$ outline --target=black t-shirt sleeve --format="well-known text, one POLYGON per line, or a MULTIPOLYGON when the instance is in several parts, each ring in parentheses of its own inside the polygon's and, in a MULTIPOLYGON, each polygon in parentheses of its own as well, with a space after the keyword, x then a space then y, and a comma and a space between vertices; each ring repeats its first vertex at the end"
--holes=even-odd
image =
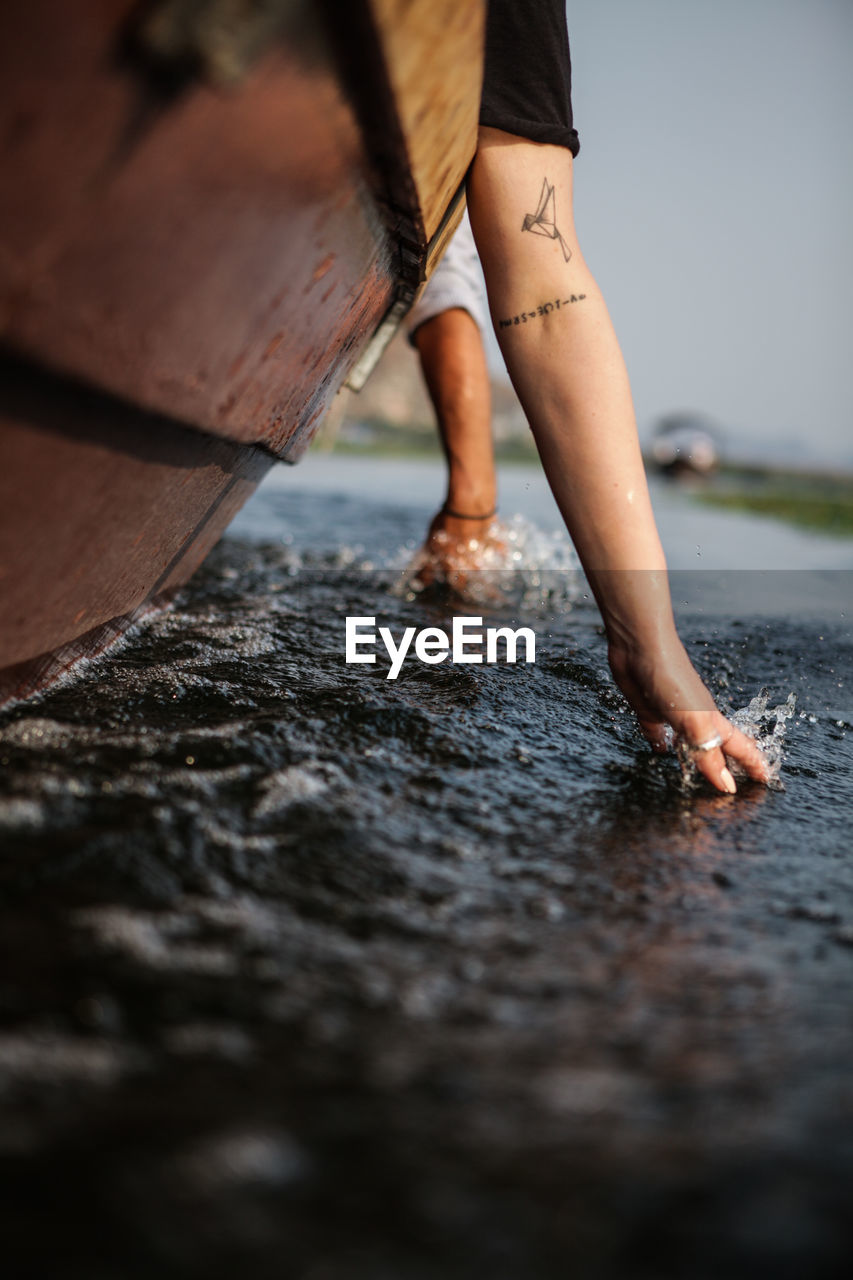
POLYGON ((579 149, 578 134, 574 127, 571 100, 571 67, 564 0, 488 0, 484 78, 479 124, 494 127, 540 142, 565 146, 576 156, 579 149))

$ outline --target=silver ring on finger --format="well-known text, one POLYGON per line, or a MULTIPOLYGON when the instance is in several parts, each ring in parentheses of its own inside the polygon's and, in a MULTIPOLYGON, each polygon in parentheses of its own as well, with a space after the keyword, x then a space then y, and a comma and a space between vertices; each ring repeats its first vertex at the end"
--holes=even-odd
POLYGON ((691 753, 696 754, 707 753, 723 745, 723 741, 722 736, 718 733, 716 733, 705 741, 698 744, 690 744, 688 748, 691 753))

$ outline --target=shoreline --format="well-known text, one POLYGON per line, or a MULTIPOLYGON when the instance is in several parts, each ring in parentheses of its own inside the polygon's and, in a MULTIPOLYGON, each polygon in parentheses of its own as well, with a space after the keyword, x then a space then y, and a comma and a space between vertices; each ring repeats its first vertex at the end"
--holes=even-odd
MULTIPOLYGON (((726 461, 710 476, 690 476, 671 482, 646 461, 649 476, 694 500, 697 504, 770 518, 790 526, 837 537, 853 537, 853 474, 834 473, 820 467, 797 468, 752 462, 726 461)), ((442 456, 437 434, 432 428, 401 429, 373 423, 364 425, 373 438, 360 440, 338 437, 330 447, 315 450, 327 456, 338 456, 425 461, 439 461, 442 456)), ((539 461, 532 438, 512 437, 495 442, 495 457, 498 464, 538 467, 539 461)))

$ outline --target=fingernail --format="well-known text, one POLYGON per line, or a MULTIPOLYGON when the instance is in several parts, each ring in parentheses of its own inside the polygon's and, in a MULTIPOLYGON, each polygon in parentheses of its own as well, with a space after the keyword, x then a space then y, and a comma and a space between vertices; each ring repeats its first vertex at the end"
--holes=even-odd
POLYGON ((726 790, 730 794, 735 794, 737 790, 734 778, 728 768, 724 768, 721 772, 721 778, 726 790))

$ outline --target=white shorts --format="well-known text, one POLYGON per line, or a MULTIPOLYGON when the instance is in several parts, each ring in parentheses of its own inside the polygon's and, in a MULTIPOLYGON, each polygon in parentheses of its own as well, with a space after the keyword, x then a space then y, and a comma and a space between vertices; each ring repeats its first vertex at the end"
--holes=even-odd
POLYGON ((484 333, 487 326, 487 311, 483 278, 478 256, 466 210, 460 223, 432 276, 407 316, 405 323, 410 342, 416 329, 423 323, 444 311, 454 308, 467 310, 484 333))

